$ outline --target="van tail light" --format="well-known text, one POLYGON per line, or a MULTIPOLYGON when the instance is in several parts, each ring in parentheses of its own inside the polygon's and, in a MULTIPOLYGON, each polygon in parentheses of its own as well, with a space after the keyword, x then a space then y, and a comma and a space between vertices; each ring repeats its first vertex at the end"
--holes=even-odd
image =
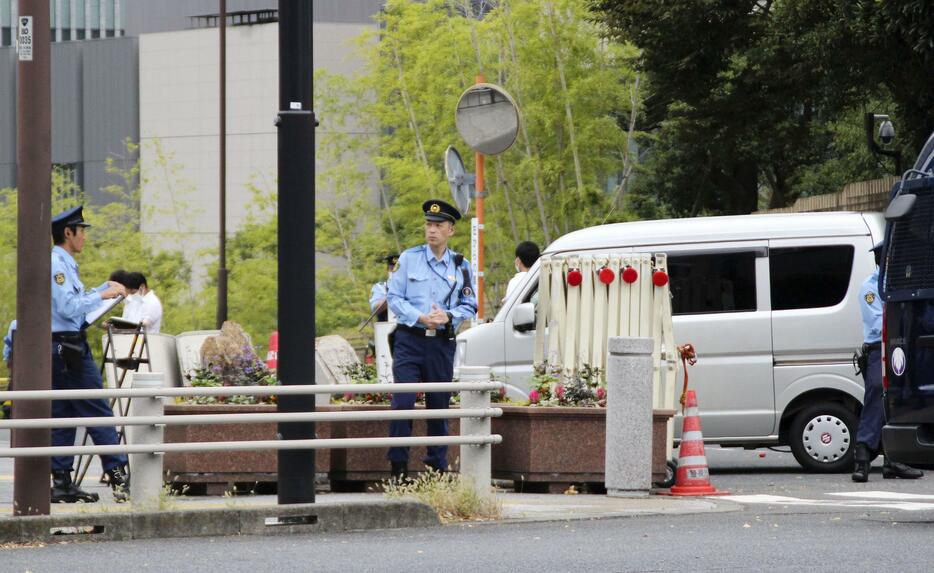
POLYGON ((883 302, 881 342, 881 354, 882 376, 882 386, 884 391, 888 390, 889 384, 887 365, 887 354, 886 350, 887 334, 886 306, 883 302))

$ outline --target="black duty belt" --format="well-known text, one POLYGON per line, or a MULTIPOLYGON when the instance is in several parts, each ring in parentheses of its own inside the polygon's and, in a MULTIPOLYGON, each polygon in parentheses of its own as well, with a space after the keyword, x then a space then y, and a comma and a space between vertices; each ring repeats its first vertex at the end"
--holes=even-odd
POLYGON ((867 351, 880 350, 882 345, 881 341, 877 341, 879 342, 868 343, 864 343, 863 348, 864 346, 864 351, 867 351))
POLYGON ((79 331, 68 331, 52 332, 52 340, 57 342, 74 343, 80 343, 86 341, 86 331, 83 330, 79 331))
POLYGON ((404 331, 413 334, 417 336, 428 337, 433 337, 437 335, 437 331, 433 330, 430 331, 423 328, 415 327, 410 326, 402 324, 397 324, 396 330, 404 331))

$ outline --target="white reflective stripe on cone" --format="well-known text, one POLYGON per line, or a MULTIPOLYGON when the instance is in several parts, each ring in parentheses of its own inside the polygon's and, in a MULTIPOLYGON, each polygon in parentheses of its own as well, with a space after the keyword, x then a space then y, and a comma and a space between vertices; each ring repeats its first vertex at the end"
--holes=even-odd
POLYGON ((689 431, 683 433, 681 439, 682 442, 694 441, 698 441, 702 440, 702 431, 689 431))
POLYGON ((678 459, 678 468, 696 466, 707 466, 707 461, 705 456, 690 456, 686 457, 682 457, 678 459))

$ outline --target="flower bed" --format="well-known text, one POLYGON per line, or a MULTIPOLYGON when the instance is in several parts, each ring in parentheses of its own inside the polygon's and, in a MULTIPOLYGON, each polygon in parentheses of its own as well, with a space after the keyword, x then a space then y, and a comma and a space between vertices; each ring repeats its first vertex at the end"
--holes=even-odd
MULTIPOLYGON (((329 480, 332 491, 364 491, 369 487, 378 487, 380 482, 389 478, 390 462, 385 458, 389 448, 331 449, 329 480)), ((331 438, 349 438, 382 437, 388 435, 389 421, 366 421, 344 422, 331 424, 331 438)), ((409 473, 415 474, 425 469, 421 460, 426 456, 426 448, 422 446, 410 447, 409 473)), ((358 404, 343 404, 338 406, 342 411, 353 410, 390 410, 390 405, 358 404)), ((460 446, 449 446, 448 455, 449 465, 453 472, 459 469, 460 446)), ((413 436, 426 436, 426 420, 415 420, 413 424, 413 436)), ((459 419, 449 419, 449 435, 459 434, 459 419)), ((415 408, 422 409, 422 405, 415 408)))
MULTIPOLYGON (((166 453, 164 457, 164 470, 170 483, 189 486, 188 492, 194 494, 218 494, 226 491, 256 488, 263 490, 273 489, 277 481, 277 450, 251 450, 245 451, 166 453)), ((277 424, 273 422, 258 423, 238 423, 183 425, 166 425, 164 443, 273 440, 277 438, 277 424)), ((165 406, 165 415, 237 414, 246 413, 275 413, 276 405, 210 404, 177 404, 165 406)), ((330 451, 318 449, 315 454, 315 473, 327 473, 330 465, 330 451)), ((317 423, 315 429, 317 438, 330 438, 330 423, 317 423)), ((316 411, 326 411, 334 407, 318 407, 316 411)))
MULTIPOLYGON (((605 408, 521 406, 500 405, 504 416, 492 419, 492 433, 502 435, 503 442, 492 447, 492 478, 513 481, 516 491, 561 493, 573 484, 582 484, 591 491, 602 491, 605 475, 606 412, 605 408)), ((667 420, 675 413, 670 410, 655 410, 653 414, 653 442, 652 481, 663 481, 665 474, 665 441, 667 420)))

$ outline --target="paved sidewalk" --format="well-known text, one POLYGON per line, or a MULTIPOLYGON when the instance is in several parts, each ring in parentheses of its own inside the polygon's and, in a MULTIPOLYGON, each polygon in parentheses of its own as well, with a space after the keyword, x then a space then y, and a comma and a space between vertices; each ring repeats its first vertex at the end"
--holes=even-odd
MULTIPOLYGON (((94 504, 52 504, 51 516, 25 519, 36 521, 36 529, 28 531, 13 526, 20 518, 13 518, 13 459, 0 459, 0 543, 22 540, 75 524, 100 523, 99 530, 111 530, 104 538, 113 539, 238 534, 272 534, 256 523, 293 519, 299 515, 314 515, 313 522, 292 521, 274 533, 298 532, 313 526, 319 531, 429 526, 439 524, 434 512, 417 502, 389 498, 381 493, 317 493, 315 505, 278 506, 276 496, 268 495, 226 497, 222 496, 165 496, 160 511, 139 512, 130 504, 116 504, 108 487, 97 482, 102 472, 97 457, 92 463, 82 487, 99 494, 102 501, 94 504)), ((534 494, 499 491, 494 493, 503 506, 500 522, 555 521, 653 515, 673 515, 731 511, 738 509, 735 504, 712 498, 675 498, 655 495, 643 498, 620 498, 587 494, 534 494)), ((8 442, 8 433, 0 430, 0 443, 8 442)))

